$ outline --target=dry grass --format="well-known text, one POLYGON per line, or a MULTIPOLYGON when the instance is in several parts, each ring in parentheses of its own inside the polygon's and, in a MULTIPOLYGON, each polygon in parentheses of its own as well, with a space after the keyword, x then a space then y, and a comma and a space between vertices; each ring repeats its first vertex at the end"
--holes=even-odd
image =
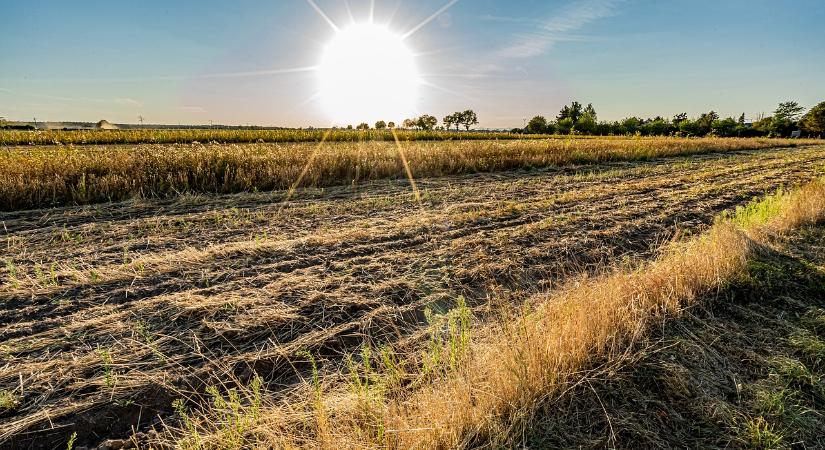
MULTIPOLYGON (((83 204, 122 200, 135 197, 168 197, 188 193, 229 193, 263 191, 302 187, 322 187, 351 184, 371 180, 406 177, 406 169, 396 144, 381 142, 306 144, 245 144, 241 145, 197 144, 181 145, 13 147, 0 150, 0 211, 69 204, 83 204)), ((789 140, 713 138, 693 139, 671 138, 595 138, 498 141, 402 142, 410 171, 416 178, 576 164, 590 164, 611 161, 637 161, 651 158, 810 144, 817 141, 789 140)))
POLYGON ((418 394, 470 367, 490 331, 465 326, 467 314, 447 312, 463 295, 479 322, 497 316, 497 308, 509 311, 537 292, 545 292, 571 276, 612 261, 650 257, 659 242, 670 239, 675 229, 700 233, 717 213, 781 186, 810 181, 820 170, 825 147, 750 151, 548 170, 502 172, 420 180, 421 206, 415 200, 407 183, 394 181, 297 191, 293 201, 281 203, 283 192, 136 200, 112 204, 0 213, 4 240, 0 268, 0 391, 8 392, 10 409, 0 413, 0 444, 8 446, 63 446, 73 430, 79 446, 99 445, 102 436, 125 438, 136 428, 140 442, 162 443, 188 435, 211 447, 288 443, 309 446, 372 443, 377 446, 403 443, 388 421, 418 394), (172 431, 179 425, 185 433, 141 438, 148 429, 172 431), (308 351, 317 365, 318 376, 313 376, 308 351), (432 325, 425 326, 428 307, 432 325))
MULTIPOLYGON (((203 129, 133 129, 131 130, 40 130, 34 131, 0 130, 0 146, 19 145, 76 145, 97 144, 101 145, 154 143, 159 144, 187 144, 195 142, 245 143, 265 142, 272 143, 303 142, 318 142, 325 140, 332 142, 393 141, 392 130, 373 130, 277 129, 273 130, 203 129)), ((503 140, 536 139, 551 137, 544 135, 527 135, 504 132, 470 132, 407 130, 395 130, 400 139, 407 141, 483 140, 496 139, 503 140)), ((575 138, 585 139, 589 136, 575 136, 575 138)))
MULTIPOLYGON (((464 351, 468 355, 462 365, 421 388, 388 396, 379 380, 372 383, 380 393, 335 389, 309 404, 302 416, 299 406, 277 407, 262 415, 259 428, 250 428, 247 438, 264 445, 351 448, 452 448, 480 445, 494 447, 512 445, 539 404, 558 395, 577 381, 594 358, 621 359, 650 327, 690 306, 707 293, 720 289, 745 271, 746 265, 761 236, 786 232, 795 227, 821 221, 825 216, 825 181, 819 179, 793 192, 774 195, 729 219, 720 220, 702 237, 669 245, 657 259, 636 269, 584 280, 571 287, 532 302, 535 306, 513 321, 490 327, 464 351), (753 211, 773 211, 753 218, 753 211), (747 223, 747 228, 741 228, 737 223, 747 223)), ((220 435, 205 433, 196 430, 198 446, 220 447, 224 441, 220 435)), ((192 433, 178 444, 192 445, 192 433)))

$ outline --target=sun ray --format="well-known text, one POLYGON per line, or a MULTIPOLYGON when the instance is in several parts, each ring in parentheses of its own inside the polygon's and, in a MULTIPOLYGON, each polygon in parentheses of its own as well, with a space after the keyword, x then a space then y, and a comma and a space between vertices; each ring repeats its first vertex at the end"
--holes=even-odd
POLYGON ((353 14, 348 0, 345 0, 344 3, 346 11, 350 19, 351 25, 353 25, 357 22, 353 14))
POLYGON ((478 101, 478 99, 459 92, 444 87, 425 80, 422 78, 420 81, 420 85, 426 87, 437 90, 441 92, 453 95, 474 102, 478 101))
POLYGON ((299 176, 292 184, 284 197, 281 201, 282 205, 279 209, 279 215, 286 206, 286 203, 290 200, 308 172, 311 166, 314 162, 320 150, 332 132, 332 129, 327 129, 318 144, 314 149, 307 161, 307 162, 299 176))
POLYGON ((315 2, 314 0, 306 0, 324 20, 332 27, 334 31, 338 32, 339 28, 315 2))
POLYGON ((316 71, 319 66, 308 66, 306 67, 302 67, 282 69, 270 69, 254 71, 217 73, 198 75, 190 78, 206 79, 223 78, 238 78, 285 74, 295 73, 316 71))
POLYGON ((401 1, 397 1, 395 6, 394 8, 387 18, 386 22, 388 27, 389 26, 390 26, 401 5, 401 1))
POLYGON ((393 136, 406 173, 406 175, 411 185, 413 191, 414 197, 420 209, 424 209, 421 199, 420 192, 418 188, 414 178, 409 164, 406 155, 398 137, 395 128, 390 128, 391 132, 393 136))
POLYGON ((430 22, 446 11, 456 3, 460 0, 451 0, 445 5, 412 29, 402 36, 402 40, 406 39, 415 33, 430 22))

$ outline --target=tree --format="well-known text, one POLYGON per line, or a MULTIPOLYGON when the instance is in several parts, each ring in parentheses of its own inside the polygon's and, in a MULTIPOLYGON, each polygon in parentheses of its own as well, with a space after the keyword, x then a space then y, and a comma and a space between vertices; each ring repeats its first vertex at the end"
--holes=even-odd
POLYGON ((534 116, 527 124, 525 131, 531 134, 542 134, 547 132, 548 128, 548 123, 545 117, 541 116, 534 116))
POLYGON ((447 129, 450 129, 452 125, 456 125, 457 130, 458 128, 459 123, 458 125, 457 115, 460 113, 456 113, 445 116, 442 120, 442 121, 447 129))
POLYGON ((387 126, 386 122, 382 120, 380 120, 375 123, 375 129, 378 130, 382 130, 386 128, 387 126))
POLYGON ((589 114, 592 118, 594 122, 597 120, 597 115, 595 110, 591 103, 590 102, 584 110, 584 114, 589 114))
MULTIPOLYGON (((585 111, 581 116, 576 122, 574 128, 578 132, 584 134, 592 134, 595 130, 597 123, 595 117, 595 110, 592 115, 591 112, 585 111)), ((593 107, 589 105, 588 107, 591 111, 593 107)))
POLYGON ((801 123, 806 132, 818 135, 825 133, 825 102, 821 102, 810 110, 802 119, 801 123))
POLYGON ((357 126, 358 131, 359 130, 367 130, 369 129, 369 125, 366 123, 362 123, 357 126))
POLYGON ((730 117, 722 120, 714 120, 711 125, 712 132, 715 136, 726 137, 734 136, 737 125, 737 121, 730 117))
POLYGON ((416 124, 419 127, 424 130, 431 130, 437 125, 438 121, 436 117, 430 115, 424 114, 417 119, 416 124))
POLYGON ((738 124, 741 125, 745 125, 745 113, 743 112, 739 118, 738 120, 738 124))
POLYGON ((673 125, 677 127, 678 128, 680 123, 684 121, 688 120, 687 113, 682 113, 675 115, 672 120, 673 125))
POLYGON ((570 117, 557 121, 557 132, 560 134, 570 134, 573 129, 574 125, 575 125, 573 121, 570 117))
POLYGON ((395 122, 391 121, 387 123, 387 127, 391 129, 397 128, 395 122))
POLYGON ((570 106, 565 105, 562 109, 557 117, 557 121, 561 121, 565 119, 570 118, 574 124, 580 118, 584 111, 580 103, 576 101, 573 101, 570 106))
POLYGON ((785 121, 796 122, 801 116, 804 110, 804 107, 800 106, 797 102, 793 101, 788 101, 780 103, 774 113, 774 118, 785 121))
POLYGON ((404 129, 409 129, 413 128, 417 126, 417 120, 413 119, 405 119, 402 124, 404 129))
POLYGON ((621 123, 621 133, 625 134, 634 135, 639 131, 642 124, 642 120, 636 117, 629 117, 624 119, 621 123))
POLYGON ((352 130, 353 128, 353 127, 351 124, 347 126, 348 131, 349 130, 352 130))
POLYGON ((472 110, 467 109, 463 112, 459 113, 460 124, 464 126, 467 131, 474 125, 478 124, 478 118, 476 113, 472 110))
POLYGON ((696 136, 700 134, 700 128, 697 121, 693 121, 689 119, 684 119, 679 122, 678 125, 679 132, 683 135, 688 136, 696 136))

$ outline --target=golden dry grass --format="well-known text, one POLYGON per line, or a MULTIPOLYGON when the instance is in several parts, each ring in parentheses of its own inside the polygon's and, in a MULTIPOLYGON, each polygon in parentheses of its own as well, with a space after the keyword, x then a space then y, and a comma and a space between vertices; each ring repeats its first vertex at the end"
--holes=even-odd
MULTIPOLYGON (((10 130, 0 130, 0 145, 60 145, 111 144, 176 143, 209 142, 214 141, 222 143, 251 143, 260 141, 272 143, 301 142, 318 142, 322 139, 333 142, 382 141, 393 141, 392 130, 296 129, 274 129, 270 130, 256 129, 217 129, 133 129, 111 130, 42 130, 32 131, 10 130)), ((401 139, 410 141, 425 140, 435 141, 450 140, 503 139, 508 140, 546 138, 546 135, 527 135, 502 132, 468 132, 409 130, 395 130, 401 139)), ((589 136, 575 136, 585 139, 589 136)))
MULTIPOLYGON (((201 436, 204 446, 221 447, 291 444, 309 447, 404 445, 390 420, 403 423, 402 411, 431 386, 462 373, 497 327, 465 329, 456 315, 440 316, 463 294, 480 322, 496 316, 499 307, 511 318, 514 305, 604 261, 650 257, 656 241, 667 240, 677 227, 690 232, 704 230, 715 214, 781 186, 807 181, 818 174, 825 147, 782 148, 548 170, 502 172, 420 180, 422 204, 417 204, 404 180, 298 191, 292 202, 280 203, 283 192, 138 200, 114 204, 0 213, 5 240, 0 271, 0 358, 0 389, 11 407, 0 415, 0 444, 63 446, 72 429, 78 431, 77 445, 98 445, 102 437, 124 437, 153 428, 170 433, 140 442, 192 444, 197 440, 177 441, 183 436, 201 436), (397 371, 388 370, 380 349, 384 343, 396 353, 397 371), (318 361, 321 410, 306 351, 318 361), (471 331, 476 346, 464 345, 457 330, 471 331), (364 369, 362 343, 371 349, 371 371, 364 369), (433 309, 433 325, 424 326, 425 309, 433 309), (178 412, 170 407, 174 399, 184 400, 178 412), (422 376, 423 361, 430 361, 428 373, 422 376), (436 357, 432 348, 451 349, 436 357), (256 387, 256 373, 264 383, 256 387)), ((546 298, 538 295, 528 303, 539 304, 546 298)))
MULTIPOLYGON (((742 209, 733 219, 719 220, 704 236, 668 245, 655 261, 605 276, 583 280, 556 293, 534 299, 534 306, 513 321, 488 326, 466 351, 467 356, 460 368, 421 386, 388 398, 376 380, 373 392, 333 389, 321 395, 317 385, 305 395, 317 399, 294 405, 272 407, 245 430, 246 438, 263 445, 323 448, 456 448, 479 445, 495 447, 512 445, 539 404, 558 395, 577 381, 595 358, 623 359, 650 327, 688 307, 707 294, 721 288, 743 273, 750 255, 757 249, 761 238, 825 219, 825 180, 819 179, 791 192, 768 197, 753 208, 742 209), (754 218, 745 216, 768 210, 772 212, 754 218), (741 228, 737 223, 747 223, 747 228, 741 228)), ((194 425, 178 444, 186 446, 221 447, 226 443, 226 431, 202 434, 194 425)))
MULTIPOLYGON (((263 191, 302 187, 323 187, 390 178, 405 178, 407 172, 397 146, 393 143, 377 142, 356 143, 296 144, 246 144, 238 145, 200 144, 180 145, 11 147, 0 149, 0 211, 69 204, 83 204, 122 200, 135 197, 168 197, 188 193, 229 193, 263 191)), ((576 164, 591 164, 612 161, 637 161, 651 158, 810 144, 818 141, 761 139, 707 138, 699 139, 668 138, 594 138, 499 141, 401 142, 411 174, 416 178, 576 164)))

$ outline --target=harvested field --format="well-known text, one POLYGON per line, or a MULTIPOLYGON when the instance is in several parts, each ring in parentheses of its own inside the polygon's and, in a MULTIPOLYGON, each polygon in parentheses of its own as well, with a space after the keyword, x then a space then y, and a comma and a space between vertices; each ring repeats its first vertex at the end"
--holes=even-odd
POLYGON ((417 337, 425 324, 424 309, 449 309, 463 295, 479 318, 530 294, 551 289, 569 274, 595 269, 615 260, 647 257, 677 232, 700 232, 716 214, 772 190, 810 180, 822 170, 825 147, 736 150, 672 158, 474 174, 419 180, 420 204, 406 182, 392 179, 351 186, 301 190, 289 203, 278 203, 284 192, 207 196, 188 194, 172 199, 137 199, 122 203, 0 213, 5 239, 0 297, 0 350, 6 363, 0 367, 0 389, 4 394, 0 415, 0 442, 7 446, 49 447, 63 443, 77 430, 77 444, 90 445, 112 437, 122 438, 172 419, 172 400, 186 397, 196 403, 207 385, 250 380, 256 372, 273 398, 286 394, 309 369, 304 351, 323 357, 322 367, 341 368, 343 354, 356 351, 363 341, 402 344, 417 337))

